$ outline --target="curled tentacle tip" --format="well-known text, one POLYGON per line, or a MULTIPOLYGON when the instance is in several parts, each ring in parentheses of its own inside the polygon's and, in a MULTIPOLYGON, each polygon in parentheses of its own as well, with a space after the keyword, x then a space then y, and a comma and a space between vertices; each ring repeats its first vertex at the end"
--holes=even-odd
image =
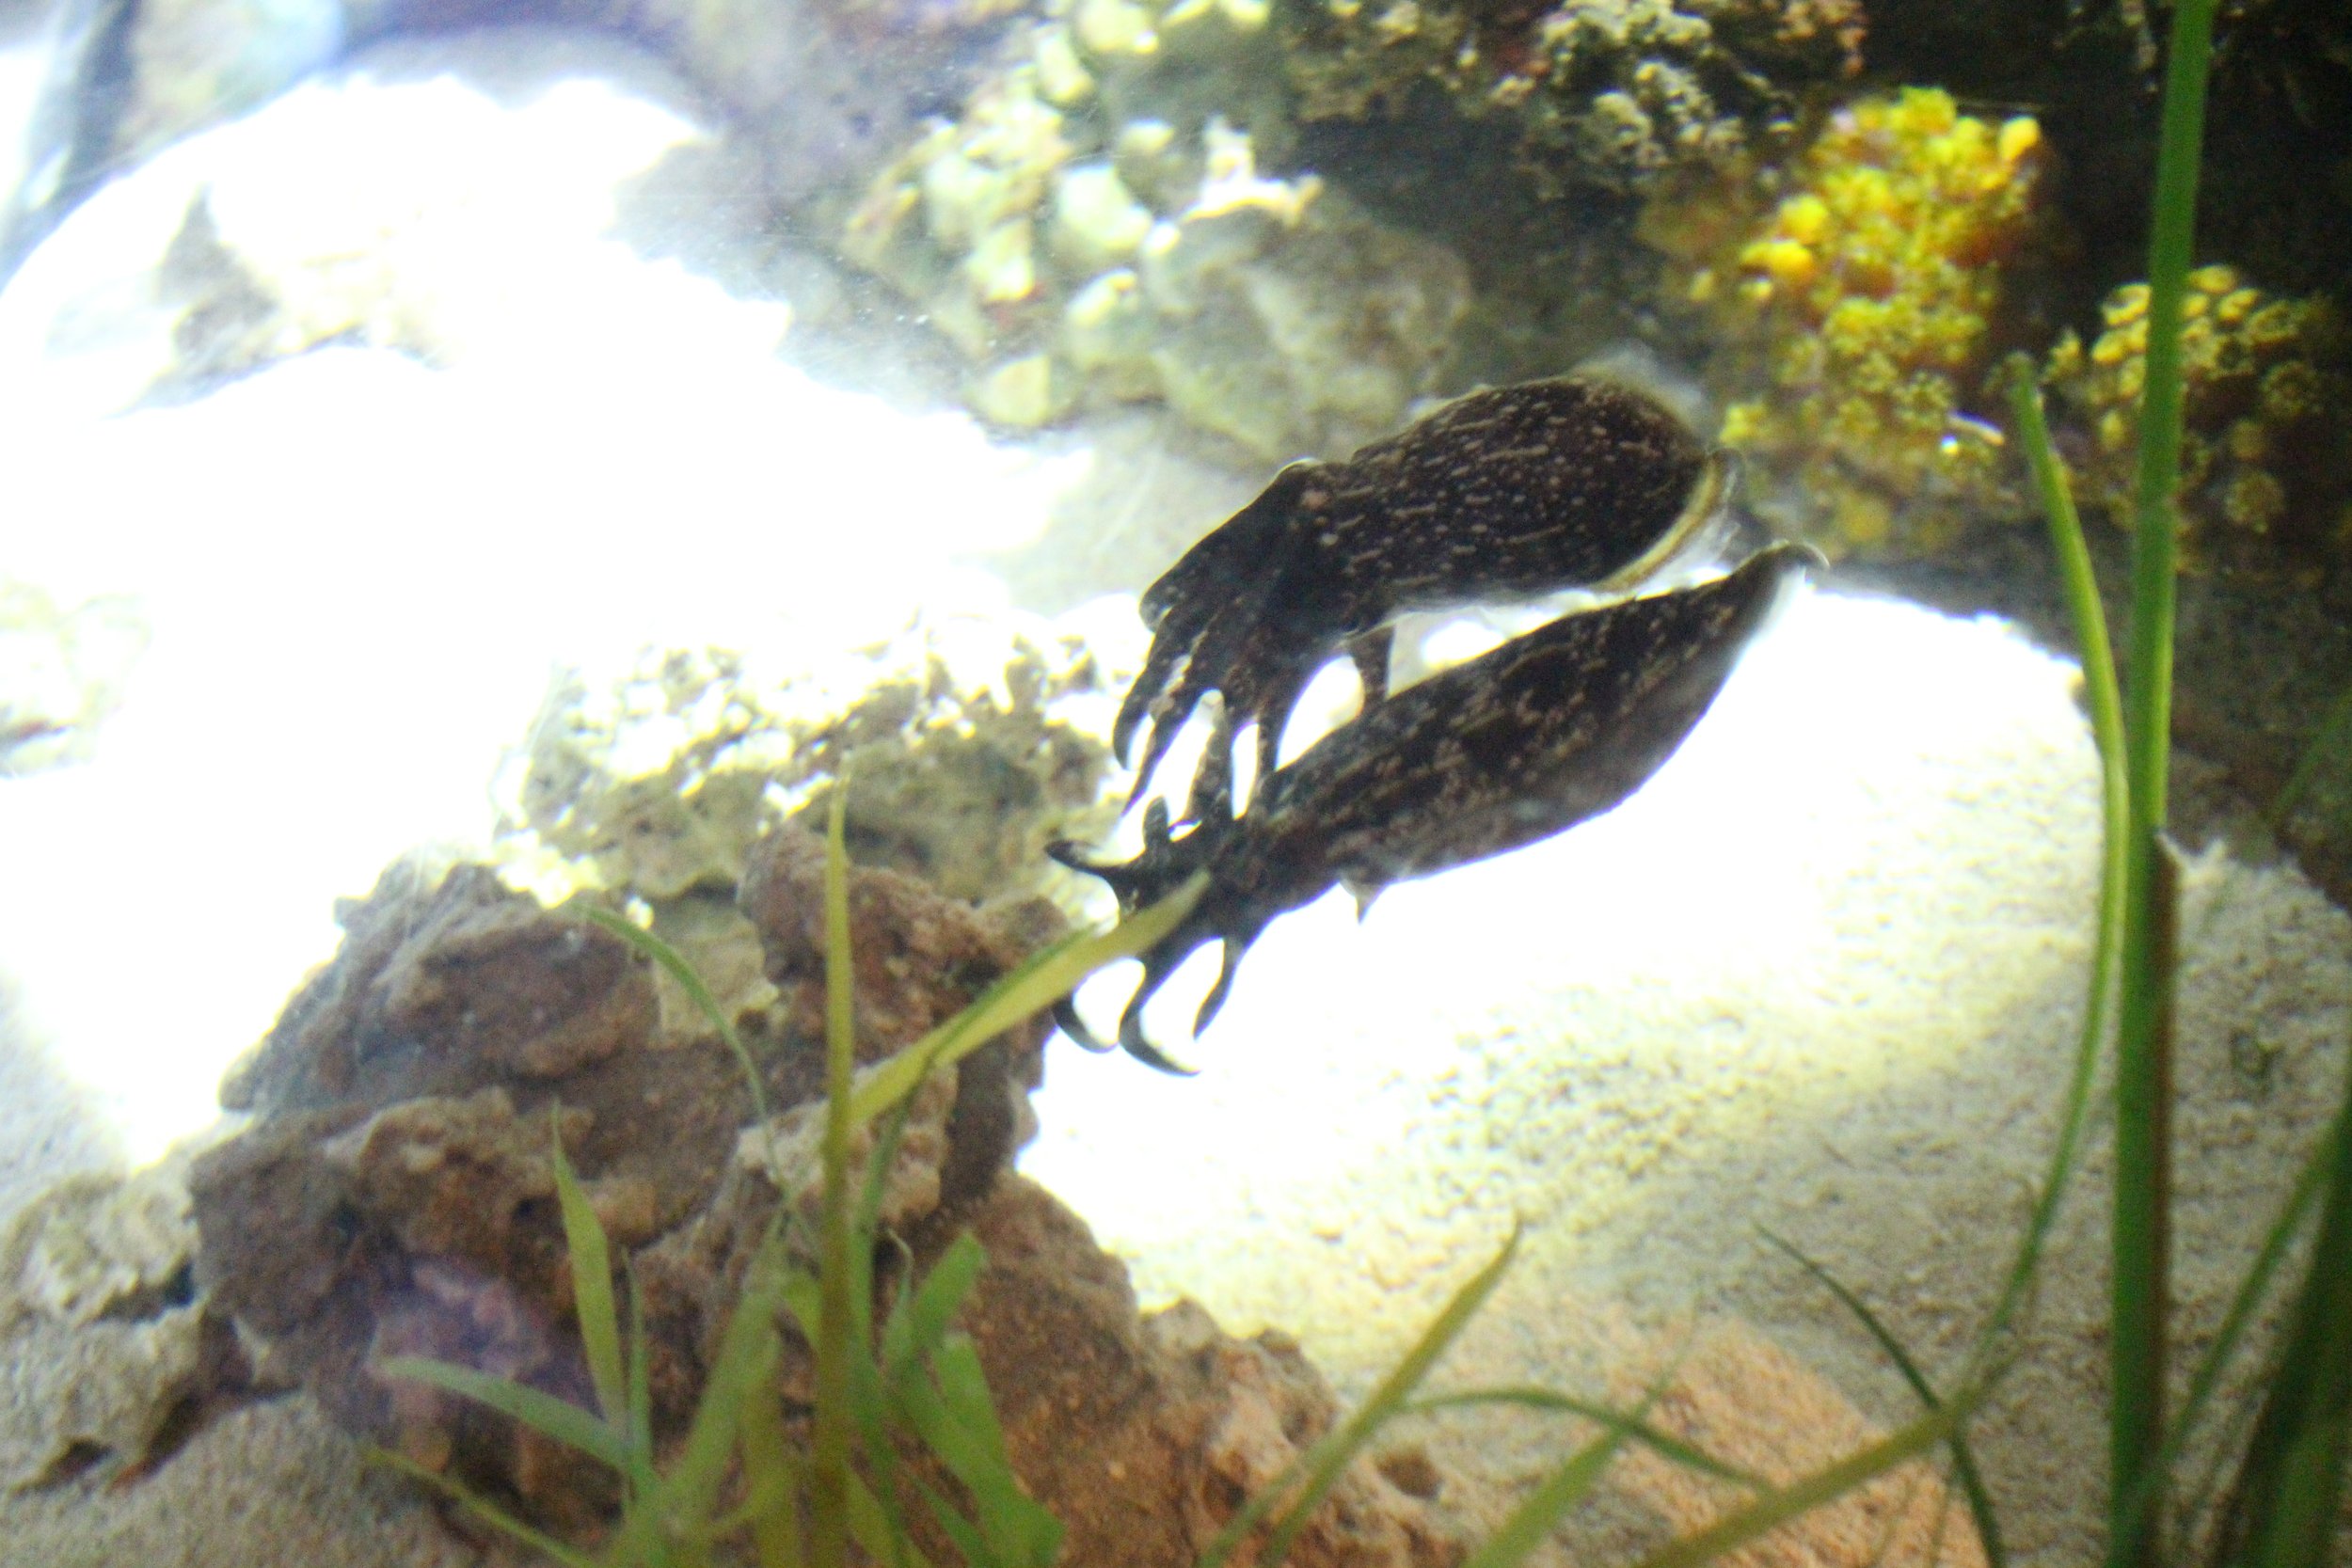
POLYGON ((1216 979, 1200 1006, 1194 1022, 1194 1033, 1197 1038, 1216 1017, 1228 998, 1237 968, 1241 951, 1246 949, 1248 943, 1246 938, 1237 948, 1234 939, 1229 937, 1221 943, 1219 971, 1216 979))
POLYGON ((1099 1053, 1107 1052, 1113 1047, 1093 1035, 1077 1013, 1073 996, 1066 996, 1054 1004, 1050 1011, 1055 1022, 1064 1034, 1083 1048, 1099 1053))
POLYGON ((1138 772, 1129 793, 1120 806, 1121 816, 1133 810, 1144 795, 1152 781, 1152 770, 1147 768, 1138 772))
POLYGON ((1049 859, 1072 870, 1098 874, 1101 867, 1089 857, 1082 847, 1071 840, 1055 840, 1046 846, 1043 852, 1049 859))

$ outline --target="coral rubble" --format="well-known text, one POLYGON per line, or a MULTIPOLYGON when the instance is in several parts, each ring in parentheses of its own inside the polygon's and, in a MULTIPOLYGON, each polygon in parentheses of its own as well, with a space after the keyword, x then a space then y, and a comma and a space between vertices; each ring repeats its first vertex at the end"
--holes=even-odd
MULTIPOLYGON (((789 825, 749 850, 741 907, 763 944, 771 1001, 742 1017, 779 1118, 759 1129, 724 1050, 658 1024, 645 973, 612 937, 461 867, 430 888, 395 877, 348 912, 344 952, 306 989, 226 1097, 256 1118, 238 1137, 199 1159, 192 1180, 201 1309, 233 1327, 267 1384, 303 1386, 344 1427, 512 1501, 558 1528, 591 1533, 614 1499, 596 1466, 491 1412, 372 1370, 387 1355, 418 1353, 466 1363, 574 1401, 589 1398, 554 1196, 550 1135, 565 1144, 595 1209, 644 1287, 657 1437, 675 1439, 693 1402, 747 1257, 779 1201, 800 1201, 813 1180, 806 1126, 820 1083, 821 850, 789 825), (595 1050, 538 1050, 581 1019, 599 1019, 595 1050)), ((1066 1525, 1071 1560, 1139 1568, 1190 1562, 1236 1506, 1336 1419, 1337 1402, 1284 1338, 1230 1339, 1195 1307, 1140 1319, 1123 1272, 1044 1191, 1009 1174, 1044 1032, 1035 1023, 1011 1031, 918 1091, 885 1195, 889 1222, 920 1264, 968 1227, 992 1259, 964 1319, 996 1391, 1009 1454, 1027 1485, 1066 1525)), ((852 869, 850 897, 863 1060, 876 1060, 958 1008, 1020 959, 1044 928, 1034 916, 987 916, 889 870, 852 869)), ((1367 1461, 1356 1465, 1309 1531, 1300 1562, 1442 1568, 1460 1549, 1438 1514, 1367 1461)), ((795 1338, 777 1375, 786 1389, 807 1386, 808 1353, 795 1338)))
POLYGON ((1864 24, 1859 0, 1565 0, 1553 7, 1436 0, 1305 0, 1291 9, 1296 34, 1286 55, 1308 118, 1359 117, 1394 105, 1422 82, 1437 82, 1465 114, 1514 116, 1519 127, 1520 156, 1542 186, 1555 193, 1580 187, 1639 193, 1676 169, 1727 166, 1769 134, 1788 128, 1804 87, 1857 71, 1864 24))
MULTIPOLYGON (((2344 412, 2352 400, 2352 343, 2340 312, 2326 296, 2279 297, 2252 285, 2232 267, 2213 264, 2191 273, 2183 339, 2185 411, 2182 478, 2183 519, 2191 551, 2210 564, 2292 566, 2311 573, 2338 562, 2352 526, 2352 428, 2344 412)), ((2132 283, 2113 292, 2103 306, 2104 329, 2088 348, 2070 332, 2051 355, 2047 376, 2090 428, 2087 494, 2128 523, 2147 337, 2147 288, 2132 283)))
POLYGON ((727 651, 650 651, 611 682, 576 669, 560 676, 499 782, 502 858, 512 879, 554 898, 579 887, 617 889, 659 903, 736 885, 753 839, 854 761, 849 832, 866 862, 914 872, 955 897, 991 900, 1037 891, 1043 844, 1094 828, 1109 753, 1068 711, 1108 687, 1086 644, 1042 626, 1007 630, 961 621, 923 628, 821 669, 777 676, 727 651))
POLYGON ((99 727, 120 704, 130 674, 148 645, 148 628, 137 606, 120 597, 97 598, 68 610, 40 585, 0 578, 0 777, 31 773, 87 759, 99 727))
POLYGON ((2022 115, 2000 122, 1963 114, 1942 90, 1909 87, 1891 97, 1865 98, 1832 114, 1747 222, 1724 223, 1721 187, 1661 198, 1645 216, 1645 235, 1687 261, 1682 293, 1709 315, 1723 341, 1710 377, 1727 402, 1722 439, 1757 460, 1763 506, 1830 549, 1922 550, 1947 539, 1970 508, 1998 497, 2001 458, 1984 378, 2016 330, 2005 315, 2008 274, 2036 240, 2042 139, 2037 121, 2022 115))
POLYGON ((1292 135, 1284 88, 1263 5, 1083 0, 1027 31, 1017 58, 877 179, 847 225, 845 251, 914 301, 971 363, 967 398, 985 418, 1018 428, 1059 419, 1087 396, 1163 401, 1186 420, 1265 459, 1343 450, 1401 424, 1414 399, 1438 391, 1454 331, 1469 305, 1468 269, 1443 245, 1382 225, 1312 174, 1279 180, 1260 171, 1285 153, 1292 135))

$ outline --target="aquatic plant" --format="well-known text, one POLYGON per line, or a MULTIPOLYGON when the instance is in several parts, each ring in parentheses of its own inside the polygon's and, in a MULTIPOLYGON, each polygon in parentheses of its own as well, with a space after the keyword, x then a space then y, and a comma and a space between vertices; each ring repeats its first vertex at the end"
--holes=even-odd
MULTIPOLYGON (((2292 299, 2269 294, 2226 265, 2208 265, 2190 272, 2184 300, 2182 524, 2190 559, 2207 563, 2317 569, 2340 554, 2352 525, 2352 431, 2342 415, 2352 395, 2352 338, 2334 304, 2323 294, 2292 299)), ((2102 307, 2104 329, 2088 348, 2071 332, 2052 351, 2044 377, 2078 411, 2092 437, 2083 471, 2093 500, 2120 521, 2129 517, 2140 404, 2146 375, 2150 290, 2132 283, 2111 293, 2102 307)))
POLYGON ((1829 550, 1926 550, 1947 538, 1967 511, 2000 494, 2003 454, 1980 389, 2013 331, 2004 315, 2008 271, 2027 255, 2036 238, 2042 134, 2030 116, 1995 121, 1963 113, 1945 91, 1912 87, 1850 103, 1830 116, 1775 180, 1780 195, 1765 202, 1760 176, 1729 189, 1712 181, 1661 196, 1643 216, 1644 237, 1681 261, 1679 293, 1708 315, 1724 341, 1708 376, 1726 404, 1720 438, 1756 459, 1758 509, 1829 550), (1754 216, 1725 225, 1724 202, 1754 216))
POLYGON ((1540 188, 1555 197, 1576 188, 1642 193, 1679 169, 1727 167, 1794 123, 1805 88, 1859 71, 1864 8, 1853 0, 1571 0, 1544 9, 1417 0, 1305 0, 1285 9, 1287 66, 1307 119, 1358 119, 1398 108, 1415 88, 1434 82, 1462 115, 1516 120, 1520 159, 1540 188))

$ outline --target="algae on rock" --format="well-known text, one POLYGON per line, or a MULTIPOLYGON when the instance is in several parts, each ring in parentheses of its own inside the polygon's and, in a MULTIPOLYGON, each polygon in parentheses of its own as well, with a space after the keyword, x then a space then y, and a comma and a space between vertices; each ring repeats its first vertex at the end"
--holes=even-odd
POLYGON ((11 1416, 0 1432, 0 1487, 43 1486, 93 1468, 116 1476, 147 1463, 186 1404, 199 1397, 204 1372, 218 1351, 188 1277, 197 1239, 187 1186, 187 1159, 177 1156, 135 1173, 90 1172, 59 1180, 16 1214, 0 1237, 0 1402, 11 1416))

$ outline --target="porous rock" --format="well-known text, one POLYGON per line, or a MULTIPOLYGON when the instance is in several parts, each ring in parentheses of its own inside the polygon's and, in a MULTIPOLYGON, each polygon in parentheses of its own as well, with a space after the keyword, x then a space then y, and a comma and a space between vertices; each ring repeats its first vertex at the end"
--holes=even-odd
MULTIPOLYGON (((823 850, 812 833, 790 822, 750 848, 739 910, 763 949, 766 989, 733 1018, 760 1069, 771 1121, 757 1124, 730 1053, 713 1037, 664 1026, 643 962, 571 910, 546 911, 473 865, 431 879, 409 865, 343 913, 347 942, 230 1085, 254 1123, 196 1163, 197 1308, 232 1329, 259 1387, 302 1386, 341 1427, 500 1497, 560 1533, 593 1536, 617 1501, 612 1478, 594 1464, 481 1406, 376 1370, 396 1354, 440 1358, 593 1405, 555 1191, 555 1138, 642 1290, 657 1442, 681 1435, 739 1290, 779 1201, 813 1198, 821 1059, 823 850)), ((916 1090, 886 1187, 885 1218, 920 1271, 968 1227, 992 1259, 962 1316, 995 1390, 1016 1471, 1069 1528, 1068 1559, 1107 1568, 1189 1563, 1245 1498, 1268 1482, 1337 1418, 1336 1400, 1287 1338, 1230 1339, 1195 1306, 1140 1318, 1124 1271, 1054 1198, 1009 1172, 1040 1072, 1041 1021, 1008 1032, 916 1090)), ((861 1059, 873 1063, 947 1020, 1059 927, 1051 907, 1036 901, 985 913, 895 871, 852 868, 850 894, 861 1059)), ((1317 1515, 1292 1561, 1440 1568, 1460 1555, 1433 1503, 1400 1487, 1392 1473, 1438 1489, 1424 1461, 1357 1465, 1317 1515)), ((813 1378, 808 1350, 793 1338, 775 1374, 796 1424, 813 1378)))

